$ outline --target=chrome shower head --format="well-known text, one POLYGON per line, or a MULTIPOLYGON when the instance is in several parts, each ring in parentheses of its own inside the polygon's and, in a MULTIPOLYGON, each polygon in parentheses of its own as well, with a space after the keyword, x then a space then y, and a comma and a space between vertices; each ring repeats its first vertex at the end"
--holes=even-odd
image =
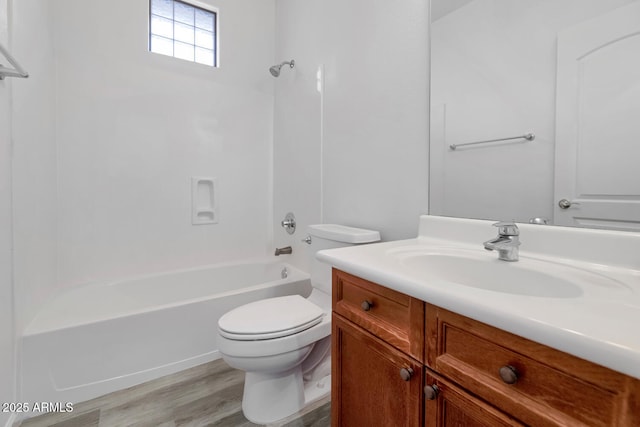
POLYGON ((296 62, 292 59, 291 61, 287 61, 280 63, 282 64, 272 66, 269 70, 271 74, 275 77, 279 77, 281 69, 283 66, 289 64, 290 68, 294 68, 296 62))
POLYGON ((274 77, 278 77, 280 74, 281 65, 275 65, 271 67, 270 67, 269 71, 274 77))

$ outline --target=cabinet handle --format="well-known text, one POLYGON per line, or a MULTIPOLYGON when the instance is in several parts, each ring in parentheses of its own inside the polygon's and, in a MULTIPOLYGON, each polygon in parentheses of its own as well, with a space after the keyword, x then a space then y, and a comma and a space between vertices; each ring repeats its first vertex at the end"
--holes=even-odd
POLYGON ((437 397, 440 391, 437 385, 433 384, 434 385, 427 385, 424 387, 424 391, 425 399, 428 400, 435 400, 437 397))
POLYGON ((499 370, 499 374, 504 383, 509 384, 513 384, 517 382, 518 378, 518 372, 513 366, 509 365, 503 365, 499 370))
POLYGON ((363 311, 371 311, 369 310, 373 307, 374 303, 368 300, 366 300, 361 303, 361 307, 363 311))
POLYGON ((405 381, 409 381, 413 375, 414 372, 412 368, 401 368, 400 371, 400 377, 405 381))

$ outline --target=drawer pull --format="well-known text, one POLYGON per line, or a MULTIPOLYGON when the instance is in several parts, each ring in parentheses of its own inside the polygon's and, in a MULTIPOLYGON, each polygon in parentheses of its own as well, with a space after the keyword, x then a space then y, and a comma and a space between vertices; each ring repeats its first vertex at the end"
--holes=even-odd
POLYGON ((439 393, 439 388, 435 384, 433 385, 428 385, 424 387, 424 391, 425 399, 428 400, 435 400, 437 397, 439 393))
POLYGON ((400 371, 400 377, 401 377, 403 381, 409 381, 413 375, 414 372, 413 369, 409 368, 401 368, 400 371))
POLYGON ((518 379, 518 375, 517 371, 513 366, 509 365, 504 365, 506 366, 502 366, 499 370, 499 374, 504 383, 508 384, 512 384, 516 383, 518 379))
POLYGON ((370 311, 373 306, 373 302, 369 301, 370 300, 366 300, 361 303, 361 307, 363 311, 370 311))

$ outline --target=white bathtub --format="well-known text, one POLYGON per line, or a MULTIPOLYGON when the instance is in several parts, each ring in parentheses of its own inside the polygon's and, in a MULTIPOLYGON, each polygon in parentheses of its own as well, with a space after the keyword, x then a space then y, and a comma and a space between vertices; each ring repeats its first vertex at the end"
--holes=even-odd
POLYGON ((290 294, 308 295, 311 289, 309 275, 285 263, 272 261, 216 265, 151 275, 97 285, 87 285, 65 292, 48 303, 26 329, 23 339, 22 354, 22 402, 77 402, 86 400, 219 358, 216 341, 217 322, 220 316, 232 308, 259 299, 290 294), (286 279, 281 277, 284 268, 288 271, 286 279))

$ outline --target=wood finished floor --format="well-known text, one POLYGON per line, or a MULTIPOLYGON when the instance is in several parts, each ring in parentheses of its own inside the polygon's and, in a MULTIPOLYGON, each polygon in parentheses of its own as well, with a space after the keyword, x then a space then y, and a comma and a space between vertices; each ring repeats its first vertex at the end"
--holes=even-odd
MULTIPOLYGON (((226 427, 242 427, 259 426, 246 420, 241 411, 241 402, 243 389, 244 373, 229 367, 223 360, 219 359, 215 361, 91 400, 74 405, 74 412, 47 414, 32 418, 14 426, 27 427, 203 427, 207 426, 226 427)), ((328 397, 312 405, 301 412, 269 427, 330 427, 330 402, 328 397)))

